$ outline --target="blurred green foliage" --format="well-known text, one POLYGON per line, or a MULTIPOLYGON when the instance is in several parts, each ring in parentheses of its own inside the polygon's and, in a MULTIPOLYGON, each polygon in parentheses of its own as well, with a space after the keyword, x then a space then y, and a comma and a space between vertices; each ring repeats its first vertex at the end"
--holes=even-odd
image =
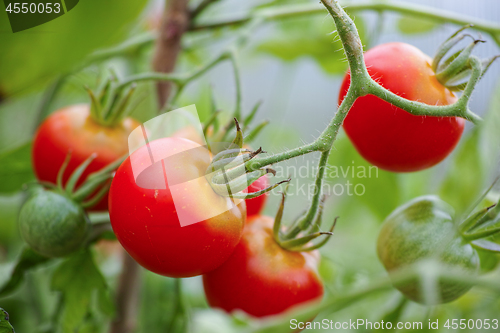
MULTIPOLYGON (((321 14, 309 17, 303 17, 295 18, 276 23, 275 26, 276 32, 257 47, 258 51, 271 55, 283 61, 290 62, 305 58, 311 59, 320 66, 323 71, 330 74, 341 74, 345 72, 347 68, 347 64, 344 53, 342 49, 342 44, 335 32, 335 26, 332 20, 323 20, 321 14)), ((362 40, 365 40, 365 27, 363 19, 357 15, 355 22, 362 40)))
MULTIPOLYGON (((110 0, 106 1, 92 0, 86 0, 79 3, 77 10, 73 10, 62 16, 45 24, 15 34, 9 33, 0 33, 0 42, 3 49, 9 52, 0 52, 0 90, 2 94, 8 96, 37 88, 40 84, 45 83, 59 73, 65 73, 73 69, 78 64, 83 61, 88 54, 95 50, 119 41, 125 34, 131 23, 141 12, 147 0, 110 0)), ((0 11, 0 31, 11 31, 6 11, 0 11)))
POLYGON ((418 18, 410 16, 403 16, 398 19, 397 26, 398 29, 401 33, 409 35, 414 34, 421 34, 430 32, 441 25, 434 21, 418 18))

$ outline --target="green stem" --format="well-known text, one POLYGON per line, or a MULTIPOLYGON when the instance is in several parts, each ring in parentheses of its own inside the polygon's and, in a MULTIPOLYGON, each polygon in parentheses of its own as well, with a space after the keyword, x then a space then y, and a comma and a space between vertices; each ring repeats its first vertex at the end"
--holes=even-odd
POLYGON ((296 224, 286 235, 286 239, 292 239, 296 237, 302 230, 306 229, 310 222, 314 220, 318 212, 319 207, 321 203, 321 198, 323 183, 324 174, 327 167, 328 160, 330 153, 330 149, 321 153, 321 156, 318 165, 318 171, 316 175, 315 185, 315 189, 313 197, 309 208, 305 216, 299 219, 296 224))
POLYGON ((210 70, 218 64, 224 60, 231 59, 232 55, 231 52, 226 51, 221 54, 206 64, 190 73, 184 74, 159 73, 157 72, 148 72, 130 76, 123 81, 117 86, 116 91, 118 92, 124 89, 128 86, 134 83, 142 82, 147 81, 169 81, 173 83, 177 86, 177 95, 180 95, 180 93, 187 84, 208 72, 210 70))

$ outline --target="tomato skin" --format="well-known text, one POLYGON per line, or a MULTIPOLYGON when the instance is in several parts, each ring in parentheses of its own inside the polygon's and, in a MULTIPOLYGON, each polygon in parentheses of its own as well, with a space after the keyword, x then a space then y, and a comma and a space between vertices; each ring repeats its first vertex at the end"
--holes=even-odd
MULTIPOLYGON (((357 99, 346 118, 343 125, 346 133, 360 154, 368 161, 374 165, 386 170, 396 172, 410 172, 422 170, 436 165, 449 155, 457 144, 463 132, 465 120, 457 117, 435 117, 415 116, 371 94, 357 99)), ((370 76, 391 92, 410 100, 417 101, 431 105, 448 105, 454 103, 457 99, 455 95, 437 81, 431 67, 432 60, 418 49, 405 43, 388 43, 375 47, 365 53, 365 60, 370 76)), ((350 84, 350 75, 348 72, 342 84, 339 97, 339 105, 345 96, 350 84)))
MULTIPOLYGON (((109 198, 109 210, 112 227, 118 239, 127 252, 140 264, 147 269, 158 274, 173 277, 189 277, 203 274, 218 267, 230 256, 239 241, 246 218, 246 207, 243 200, 231 207, 231 199, 216 195, 204 177, 211 156, 206 149, 204 154, 196 153, 191 156, 185 165, 169 165, 166 161, 168 188, 140 187, 135 180, 131 160, 151 162, 147 145, 134 152, 118 169, 112 182, 109 198), (183 212, 194 217, 203 216, 221 207, 225 207, 225 212, 197 223, 181 227, 173 196, 172 183, 187 176, 193 180, 188 183, 182 182, 186 195, 182 199, 182 203, 176 202, 178 207, 182 206, 183 212)), ((163 138, 149 143, 149 148, 153 155, 169 157, 178 153, 202 147, 194 142, 181 138, 163 138)), ((156 163, 146 169, 139 175, 164 184, 163 172, 160 179, 154 170, 156 163)))
MULTIPOLYGON (((461 238, 453 221, 454 210, 436 196, 424 196, 415 199, 396 209, 385 221, 379 235, 377 249, 378 255, 385 268, 390 271, 399 269, 426 259, 438 259, 445 264, 461 270, 466 274, 477 274, 479 267, 479 258, 476 250, 461 238)), ((472 286, 468 284, 439 281, 441 303, 451 302, 466 293, 472 286)), ((423 304, 425 301, 421 292, 419 281, 415 280, 403 286, 396 286, 407 298, 423 304)))
POLYGON ((238 309, 242 310, 255 317, 262 317, 280 313, 297 304, 309 301, 320 300, 323 294, 323 286, 317 271, 319 256, 317 251, 301 253, 284 250, 274 240, 272 234, 273 219, 265 216, 253 216, 248 221, 243 232, 242 239, 229 259, 217 269, 203 276, 204 289, 209 304, 213 307, 220 308, 228 312, 238 309))
MULTIPOLYGON (((260 214, 264 208, 269 192, 254 198, 250 199, 246 199, 247 213, 248 217, 260 214)), ((257 180, 248 187, 244 192, 250 193, 259 191, 270 186, 269 179, 265 174, 257 180)))
MULTIPOLYGON (((97 153, 97 157, 92 162, 85 171, 76 186, 83 183, 87 176, 91 173, 99 170, 116 160, 128 152, 128 137, 132 130, 141 125, 131 118, 126 118, 120 123, 113 127, 103 127, 91 119, 89 105, 83 104, 69 106, 53 113, 39 126, 34 138, 32 156, 35 174, 39 180, 56 183, 57 175, 69 151, 71 151, 71 159, 63 176, 63 183, 65 184, 72 172, 93 153, 97 153)), ((107 195, 95 206, 92 210, 107 210, 107 195)))

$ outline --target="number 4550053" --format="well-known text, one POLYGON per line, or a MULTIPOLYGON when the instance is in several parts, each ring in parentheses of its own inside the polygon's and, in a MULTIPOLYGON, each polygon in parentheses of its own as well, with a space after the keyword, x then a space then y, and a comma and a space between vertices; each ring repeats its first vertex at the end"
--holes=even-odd
POLYGON ((487 329, 485 330, 492 329, 497 330, 499 327, 499 319, 476 319, 478 320, 470 319, 469 320, 463 319, 454 319, 452 320, 448 319, 443 327, 456 330, 459 329, 487 329))
POLYGON ((12 13, 48 13, 48 14, 52 13, 56 13, 56 14, 61 12, 61 4, 59 3, 9 3, 6 9, 7 12, 12 13))

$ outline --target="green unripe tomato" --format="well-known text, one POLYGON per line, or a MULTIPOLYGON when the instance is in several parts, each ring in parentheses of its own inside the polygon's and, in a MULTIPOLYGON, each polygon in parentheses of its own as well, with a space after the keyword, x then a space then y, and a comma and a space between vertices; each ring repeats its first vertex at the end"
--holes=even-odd
MULTIPOLYGON (((385 221, 379 235, 377 247, 378 255, 385 268, 390 272, 413 264, 426 259, 435 259, 447 265, 462 270, 467 274, 477 274, 479 267, 479 258, 476 250, 461 237, 453 221, 454 212, 451 207, 436 196, 423 196, 415 199, 396 209, 385 221)), ((464 294, 471 289, 471 285, 439 280, 439 286, 441 303, 451 302, 464 294)), ((407 298, 420 303, 425 303, 423 293, 420 289, 420 281, 416 280, 403 286, 396 286, 407 298)))
POLYGON ((87 237, 90 225, 84 211, 81 206, 64 195, 51 191, 38 188, 33 191, 28 199, 21 208, 19 216, 19 224, 21 235, 31 248, 42 255, 49 257, 62 257, 78 250, 83 244, 87 237))

